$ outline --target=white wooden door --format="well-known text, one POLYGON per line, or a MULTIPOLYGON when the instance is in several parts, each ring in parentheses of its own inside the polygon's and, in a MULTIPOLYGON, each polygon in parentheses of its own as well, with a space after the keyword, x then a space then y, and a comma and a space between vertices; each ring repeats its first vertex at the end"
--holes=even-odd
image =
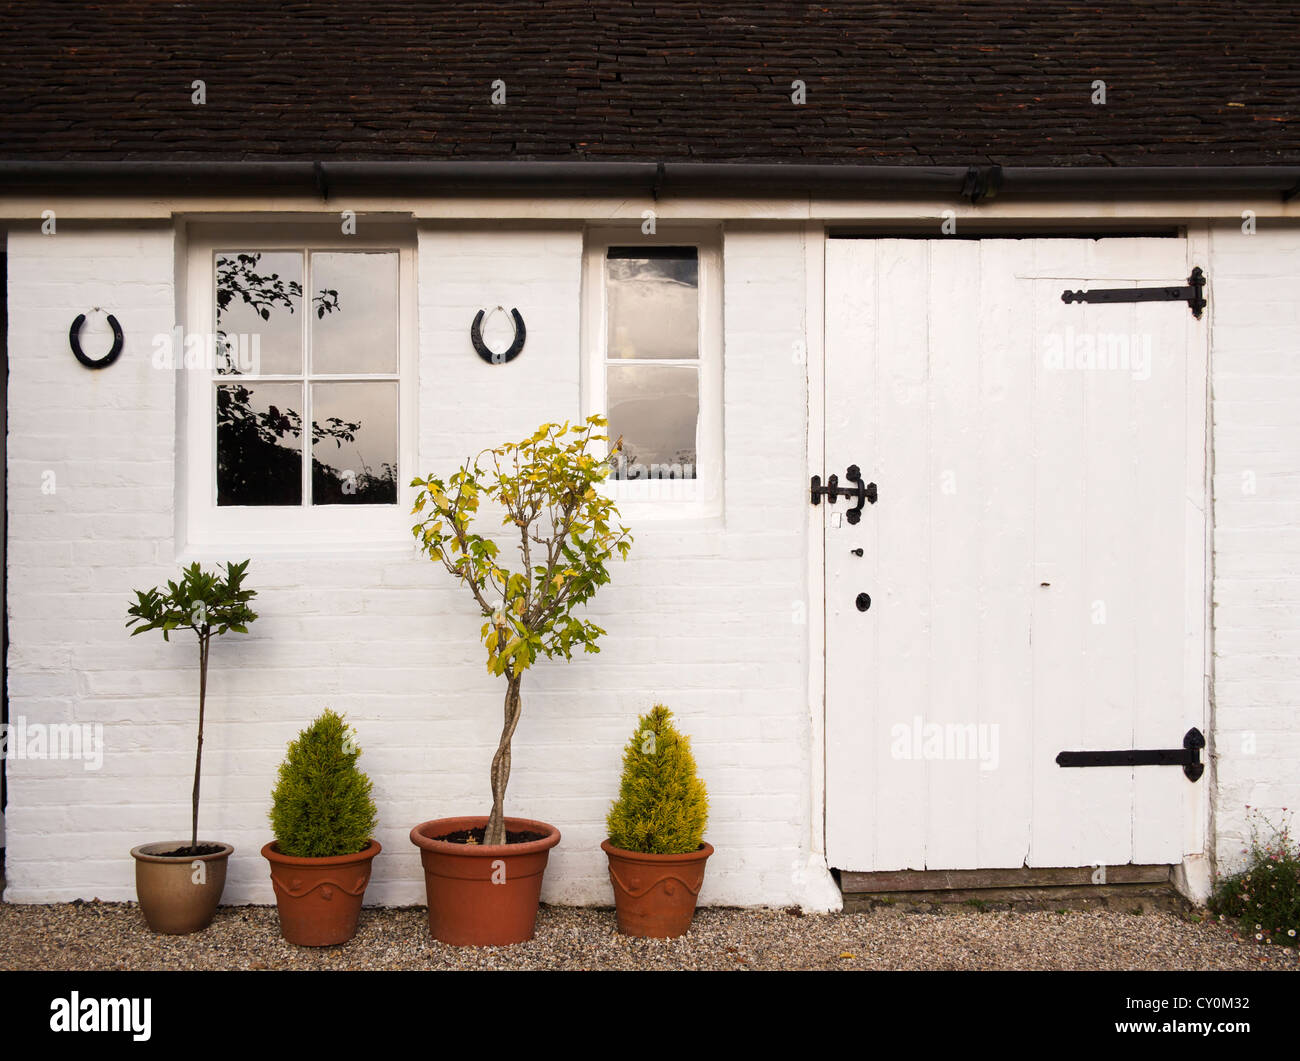
POLYGON ((1126 239, 829 240, 826 267, 826 478, 856 464, 879 493, 855 526, 843 518, 851 503, 823 504, 826 581, 826 845, 830 866, 852 871, 1036 867, 1178 863, 1205 781, 1191 783, 1177 766, 1061 768, 1059 751, 1179 747, 1189 726, 1204 730, 1204 369, 1199 322, 1185 303, 1064 304, 1063 289, 1184 284, 1191 267, 1184 239, 1126 239))

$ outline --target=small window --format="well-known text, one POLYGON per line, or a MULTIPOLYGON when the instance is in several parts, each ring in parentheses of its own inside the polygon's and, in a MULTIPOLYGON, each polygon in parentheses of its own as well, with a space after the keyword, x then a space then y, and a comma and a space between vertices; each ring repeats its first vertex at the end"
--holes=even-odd
POLYGON ((414 254, 409 236, 312 240, 320 230, 256 227, 203 225, 192 233, 189 255, 189 317, 183 357, 186 520, 183 541, 199 546, 344 544, 357 541, 401 541, 406 533, 403 481, 414 475, 414 254), (192 356, 196 338, 208 355, 192 356))
POLYGON ((591 350, 587 407, 608 417, 611 447, 621 438, 621 449, 610 454, 610 487, 624 509, 643 502, 665 515, 702 515, 716 513, 721 494, 720 290, 716 245, 709 241, 636 243, 625 236, 591 239, 588 249, 588 333, 591 350))
POLYGON ((695 247, 643 248, 615 246, 607 250, 605 278, 607 303, 606 382, 610 439, 623 438, 622 450, 613 460, 613 476, 618 479, 697 479, 697 438, 699 414, 699 257, 695 247))

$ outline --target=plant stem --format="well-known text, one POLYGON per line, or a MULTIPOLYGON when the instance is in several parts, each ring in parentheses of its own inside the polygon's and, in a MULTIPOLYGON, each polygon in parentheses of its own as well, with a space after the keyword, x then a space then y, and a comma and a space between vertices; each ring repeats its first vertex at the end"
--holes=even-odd
POLYGON ((504 706, 504 727, 498 749, 492 761, 491 780, 493 803, 484 838, 485 845, 505 844, 507 840, 504 819, 504 797, 510 774, 511 760, 511 741, 521 714, 521 703, 520 690, 522 675, 509 674, 504 706))
POLYGON ((195 772, 192 802, 192 846, 197 846, 197 829, 200 793, 201 759, 202 755, 208 655, 210 640, 210 633, 206 627, 199 633, 200 655, 200 681, 199 714, 195 772))

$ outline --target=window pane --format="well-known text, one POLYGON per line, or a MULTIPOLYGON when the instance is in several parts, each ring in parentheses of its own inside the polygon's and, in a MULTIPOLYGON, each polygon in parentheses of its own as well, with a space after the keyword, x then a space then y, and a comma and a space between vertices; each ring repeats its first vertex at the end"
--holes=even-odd
POLYGON ((396 373, 398 360, 398 257, 396 253, 322 252, 312 254, 312 371, 319 374, 365 374, 396 373))
POLYGON ((221 374, 299 374, 302 370, 301 306, 302 302, 302 255, 295 252, 251 252, 218 253, 216 260, 217 288, 217 330, 225 345, 216 367, 221 374))
POLYGON ((698 414, 698 370, 691 366, 619 365, 608 365, 608 412, 610 445, 622 435, 623 451, 614 461, 613 479, 658 478, 696 479, 696 434, 698 414))
POLYGON ((341 382, 312 385, 313 434, 312 504, 395 504, 397 500, 397 425, 398 391, 396 382, 341 382))
POLYGON ((295 383, 259 383, 250 385, 222 384, 217 386, 217 505, 300 505, 302 500, 301 415, 302 385, 295 383))
POLYGON ((698 262, 695 248, 661 248, 651 252, 629 248, 610 248, 606 264, 608 321, 607 354, 608 358, 640 358, 661 359, 698 357, 698 262))

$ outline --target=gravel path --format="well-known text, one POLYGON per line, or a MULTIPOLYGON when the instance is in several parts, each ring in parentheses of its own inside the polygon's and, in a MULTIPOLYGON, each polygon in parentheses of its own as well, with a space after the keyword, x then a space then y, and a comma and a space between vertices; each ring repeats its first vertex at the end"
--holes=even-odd
POLYGON ((677 941, 632 940, 616 933, 612 909, 542 907, 535 940, 511 948, 453 948, 430 940, 424 908, 363 910, 358 935, 345 946, 320 950, 294 947, 280 939, 275 907, 223 907, 207 932, 187 937, 156 936, 148 931, 134 903, 75 903, 44 906, 0 904, 0 969, 112 970, 511 969, 801 970, 810 969, 1194 969, 1300 969, 1300 955, 1292 948, 1262 946, 1213 921, 1195 921, 1170 913, 1129 914, 1115 911, 1007 913, 964 909, 937 913, 909 913, 887 909, 848 915, 799 915, 783 911, 723 908, 700 909, 690 934, 677 941))

